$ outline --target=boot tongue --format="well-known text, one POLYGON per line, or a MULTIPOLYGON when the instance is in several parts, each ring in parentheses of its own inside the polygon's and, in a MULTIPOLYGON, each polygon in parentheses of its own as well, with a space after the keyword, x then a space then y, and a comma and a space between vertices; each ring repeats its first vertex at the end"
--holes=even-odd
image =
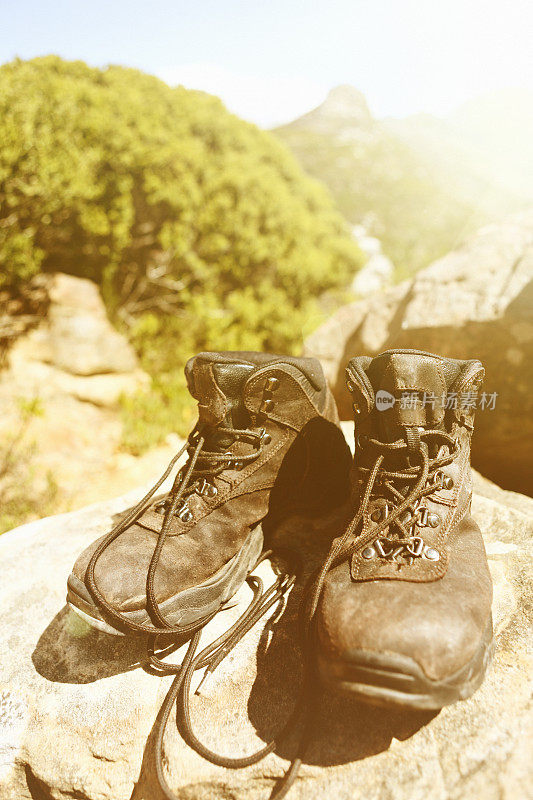
POLYGON ((406 428, 418 427, 429 428, 441 428, 444 419, 447 391, 450 384, 457 376, 457 371, 450 371, 443 359, 428 354, 418 353, 386 352, 373 359, 366 370, 375 395, 375 405, 374 416, 379 437, 384 441, 394 441, 405 436, 406 428))
POLYGON ((198 401, 199 421, 214 431, 206 435, 209 440, 207 446, 216 449, 227 447, 234 440, 223 435, 224 428, 246 428, 249 423, 249 414, 243 403, 244 385, 256 366, 248 362, 229 361, 220 354, 214 353, 204 353, 188 361, 185 370, 188 386, 191 393, 198 401))

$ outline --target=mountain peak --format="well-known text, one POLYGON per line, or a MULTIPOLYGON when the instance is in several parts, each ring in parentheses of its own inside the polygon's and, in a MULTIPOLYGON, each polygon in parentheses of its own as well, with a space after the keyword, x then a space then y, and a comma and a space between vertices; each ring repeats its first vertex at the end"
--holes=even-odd
POLYGON ((349 85, 340 85, 330 90, 325 100, 318 109, 322 115, 340 118, 361 123, 367 123, 372 122, 372 117, 365 98, 363 94, 353 86, 349 85))

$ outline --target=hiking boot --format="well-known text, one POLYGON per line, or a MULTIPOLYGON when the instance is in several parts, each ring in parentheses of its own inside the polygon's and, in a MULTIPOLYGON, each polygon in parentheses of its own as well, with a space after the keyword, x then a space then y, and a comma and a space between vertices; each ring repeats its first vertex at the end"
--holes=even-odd
POLYGON ((80 555, 69 578, 67 600, 74 610, 95 626, 113 633, 126 631, 179 633, 189 631, 202 624, 233 596, 257 562, 263 548, 263 522, 299 509, 319 513, 347 497, 350 454, 339 426, 335 403, 317 360, 247 352, 205 352, 189 360, 185 369, 189 391, 198 401, 199 419, 187 442, 188 462, 179 472, 170 493, 154 498, 162 480, 111 533, 96 541, 80 555))
POLYGON ((351 518, 343 535, 336 540, 315 587, 309 611, 321 679, 331 687, 351 692, 369 702, 398 704, 419 709, 435 709, 470 696, 480 684, 492 652, 491 582, 481 531, 471 515, 472 482, 470 464, 470 447, 476 398, 484 376, 482 364, 476 360, 460 361, 414 350, 391 350, 374 357, 354 357, 346 367, 347 386, 352 395, 356 430, 356 445, 351 477, 351 518))

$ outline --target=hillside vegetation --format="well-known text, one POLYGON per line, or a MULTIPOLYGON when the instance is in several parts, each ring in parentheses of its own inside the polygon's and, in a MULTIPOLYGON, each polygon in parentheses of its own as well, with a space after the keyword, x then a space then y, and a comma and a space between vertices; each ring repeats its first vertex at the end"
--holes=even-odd
POLYGON ((27 281, 40 271, 61 271, 92 279, 101 286, 110 313, 118 325, 126 326, 145 366, 154 378, 154 394, 125 403, 126 437, 130 449, 138 451, 185 422, 188 414, 182 375, 184 361, 197 350, 243 348, 293 352, 299 349, 303 338, 320 319, 318 297, 346 287, 363 259, 326 189, 306 176, 286 148, 270 135, 228 113, 219 100, 204 93, 171 87, 139 71, 114 66, 103 70, 51 56, 25 62, 17 60, 0 67, 0 287, 27 281))

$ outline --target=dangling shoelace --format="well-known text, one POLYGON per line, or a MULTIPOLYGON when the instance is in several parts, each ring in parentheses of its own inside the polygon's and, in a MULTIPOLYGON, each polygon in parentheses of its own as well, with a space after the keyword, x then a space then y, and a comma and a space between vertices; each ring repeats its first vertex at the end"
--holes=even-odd
MULTIPOLYGON (((373 467, 359 467, 360 474, 368 476, 359 509, 342 536, 332 546, 320 570, 311 577, 306 588, 312 599, 301 607, 304 670, 300 692, 292 712, 276 739, 250 755, 236 758, 222 756, 209 749, 198 740, 192 728, 190 713, 190 694, 192 678, 196 670, 206 668, 199 687, 256 623, 278 602, 281 606, 267 624, 272 626, 281 615, 287 595, 296 580, 296 568, 279 574, 266 593, 260 577, 250 574, 246 580, 254 593, 250 604, 231 627, 197 654, 202 629, 214 614, 200 622, 177 628, 167 623, 159 611, 153 592, 153 580, 160 554, 170 526, 170 521, 180 501, 194 491, 199 478, 218 474, 237 458, 232 454, 202 451, 206 439, 195 429, 182 449, 172 460, 161 478, 125 519, 114 528, 94 553, 86 573, 86 581, 95 601, 115 622, 137 631, 152 634, 148 663, 152 670, 161 675, 175 674, 174 679, 161 708, 155 739, 155 762, 157 779, 166 800, 179 800, 168 785, 163 768, 163 740, 172 708, 177 702, 179 730, 186 743, 207 760, 221 767, 239 769, 257 763, 274 751, 278 743, 302 716, 302 731, 296 756, 270 796, 271 800, 282 800, 293 785, 313 736, 313 720, 318 708, 319 688, 315 675, 310 632, 326 577, 331 568, 363 548, 385 528, 394 525, 400 532, 399 542, 407 541, 406 520, 399 520, 406 513, 415 514, 417 501, 443 487, 444 478, 434 479, 440 468, 451 463, 458 455, 457 442, 446 432, 435 430, 424 431, 421 437, 439 440, 448 446, 448 454, 431 459, 427 444, 421 440, 415 454, 420 455, 420 464, 394 470, 383 469, 387 453, 413 452, 412 443, 402 440, 390 443, 370 438, 366 445, 377 450, 373 467), (189 455, 189 462, 178 474, 165 502, 165 514, 162 527, 150 566, 147 582, 147 597, 153 615, 162 627, 140 625, 125 618, 104 600, 94 582, 94 567, 99 557, 109 544, 144 513, 154 495, 167 478, 186 449, 189 455), (396 506, 389 515, 364 536, 355 534, 378 484, 380 496, 388 492, 396 506), (170 664, 161 660, 156 653, 158 637, 174 633, 192 633, 187 651, 181 664, 170 664), (400 481, 414 484, 405 494, 393 484, 400 481)), ((259 445, 257 451, 246 456, 238 456, 238 460, 245 463, 259 457, 262 433, 224 428, 224 433, 259 445)), ((274 554, 266 550, 253 568, 274 554)))
MULTIPOLYGON (((206 670, 196 690, 196 694, 205 680, 257 622, 278 602, 280 607, 268 621, 267 626, 273 626, 283 612, 287 595, 297 579, 294 569, 291 573, 279 574, 266 593, 260 576, 250 575, 246 579, 253 592, 253 597, 248 607, 233 625, 223 634, 197 654, 197 650, 201 635, 201 629, 193 635, 182 663, 173 665, 162 661, 155 655, 156 637, 153 643, 150 664, 160 674, 175 674, 174 680, 163 703, 156 731, 154 753, 157 779, 166 800, 179 800, 168 785, 163 768, 163 741, 171 710, 176 702, 178 728, 185 742, 201 756, 215 765, 232 769, 241 769, 259 762, 275 750, 278 741, 288 733, 297 720, 301 703, 296 704, 293 711, 276 738, 252 754, 240 757, 228 757, 220 755, 206 747, 196 736, 192 727, 190 712, 191 683, 195 671, 202 668, 206 670)), ((273 551, 264 551, 254 568, 273 555, 273 551)))
POLYGON ((410 540, 405 526, 407 522, 400 519, 406 513, 413 517, 419 500, 443 488, 446 478, 438 475, 438 471, 455 460, 460 452, 455 439, 446 432, 437 429, 423 431, 417 435, 417 449, 413 448, 412 441, 401 439, 391 443, 369 437, 364 445, 376 449, 376 458, 372 467, 358 467, 360 474, 368 475, 358 510, 340 538, 334 542, 321 568, 313 574, 307 585, 310 601, 302 604, 301 615, 304 670, 302 698, 306 704, 303 731, 298 748, 298 752, 277 788, 271 795, 271 800, 281 800, 287 793, 294 782, 312 739, 313 721, 317 711, 320 688, 314 669, 311 629, 327 575, 332 568, 361 550, 377 537, 387 527, 396 526, 401 534, 396 543, 403 543, 410 540), (390 514, 364 535, 357 535, 357 529, 361 524, 374 492, 379 487, 379 496, 388 491, 396 506, 390 514), (419 457, 420 464, 390 471, 382 467, 387 454, 404 452, 419 457), (430 459, 428 445, 420 439, 432 439, 447 445, 448 453, 430 459), (395 487, 394 482, 412 482, 413 486, 404 493, 395 487))
POLYGON ((123 520, 116 525, 97 547, 88 565, 85 576, 85 583, 95 603, 105 619, 109 619, 115 628, 139 633, 158 634, 184 634, 194 631, 204 621, 182 626, 174 626, 166 621, 160 610, 155 596, 154 585, 155 575, 163 547, 170 530, 172 519, 182 500, 198 490, 207 477, 214 477, 235 463, 246 464, 258 458, 262 450, 265 437, 264 431, 243 430, 223 427, 223 435, 237 441, 248 442, 254 446, 254 452, 237 456, 233 453, 204 450, 206 439, 205 430, 197 426, 179 452, 173 457, 164 473, 156 483, 123 520), (177 474, 172 487, 164 501, 157 505, 165 509, 162 524, 147 573, 146 590, 147 608, 152 619, 156 620, 157 624, 148 625, 134 622, 112 606, 100 591, 95 580, 95 567, 103 552, 148 509, 153 497, 172 472, 175 465, 187 450, 189 460, 177 474))
MULTIPOLYGON (((192 676, 197 669, 206 668, 201 683, 208 677, 254 625, 277 603, 280 607, 268 624, 272 626, 282 613, 287 595, 297 579, 294 570, 283 573, 278 568, 275 580, 266 591, 260 577, 249 574, 246 581, 254 594, 249 605, 233 625, 200 653, 196 654, 202 630, 217 612, 189 625, 175 626, 165 620, 159 609, 154 590, 154 578, 164 544, 169 532, 172 518, 182 501, 198 490, 202 491, 207 481, 237 463, 244 465, 258 458, 267 439, 264 429, 257 431, 224 427, 222 433, 224 440, 243 441, 252 444, 254 451, 245 455, 205 450, 206 437, 205 431, 196 426, 180 451, 173 457, 163 475, 122 521, 118 523, 96 548, 86 570, 85 582, 92 597, 104 618, 110 620, 117 629, 151 635, 147 663, 152 672, 161 675, 176 674, 162 707, 157 728, 155 744, 156 775, 164 795, 171 800, 178 800, 171 791, 164 776, 162 752, 164 735, 173 705, 179 699, 183 723, 180 727, 184 740, 201 755, 218 765, 231 768, 241 768, 258 762, 275 749, 276 740, 252 754, 241 758, 226 758, 211 751, 199 741, 192 730, 189 709, 189 699, 192 676), (163 522, 148 570, 146 588, 147 606, 151 616, 158 624, 148 625, 136 623, 116 610, 101 593, 95 581, 95 567, 103 552, 148 509, 155 494, 167 479, 178 461, 187 450, 189 460, 178 473, 165 499, 157 505, 164 510, 163 522), (169 664, 156 655, 158 636, 192 634, 182 664, 169 664)), ((264 560, 274 555, 272 551, 263 551, 251 572, 264 560)), ((293 714, 281 732, 288 731, 295 719, 293 714)))
MULTIPOLYGON (((199 632, 193 639, 182 664, 175 667, 177 674, 165 701, 161 720, 156 737, 156 767, 159 782, 167 800, 178 800, 169 788, 163 773, 162 760, 163 736, 172 706, 177 701, 179 726, 183 739, 198 753, 212 763, 227 768, 244 768, 260 761, 276 749, 277 744, 294 726, 301 716, 302 733, 298 746, 298 753, 270 796, 270 800, 281 800, 286 796, 297 777, 300 767, 313 738, 313 721, 317 712, 320 689, 315 675, 310 630, 327 574, 332 567, 363 547, 387 526, 396 525, 402 537, 397 542, 407 541, 406 522, 399 518, 406 513, 413 514, 419 499, 443 488, 446 479, 437 472, 457 458, 458 450, 455 440, 447 433, 437 430, 422 432, 422 436, 448 446, 448 454, 431 459, 427 444, 418 439, 418 449, 413 451, 412 441, 381 442, 377 439, 369 439, 366 446, 376 449, 376 459, 372 468, 358 467, 361 473, 368 476, 359 509, 342 536, 332 547, 318 574, 314 574, 308 582, 307 589, 311 595, 311 602, 301 606, 304 672, 299 697, 289 718, 276 738, 252 755, 239 758, 231 758, 218 755, 201 743, 192 730, 189 706, 190 686, 194 670, 213 663, 217 664, 225 648, 232 648, 262 615, 260 608, 254 613, 257 607, 255 593, 250 607, 225 635, 197 655, 196 651, 200 636, 199 632), (357 536, 356 533, 379 481, 379 496, 388 492, 397 506, 389 516, 365 536, 357 536), (421 464, 388 471, 382 466, 388 453, 417 453, 421 464), (394 483, 399 481, 415 484, 404 494, 395 487, 394 483), (347 541, 355 535, 354 542, 346 547, 347 541)), ((297 578, 294 573, 286 583, 291 587, 297 578)))

